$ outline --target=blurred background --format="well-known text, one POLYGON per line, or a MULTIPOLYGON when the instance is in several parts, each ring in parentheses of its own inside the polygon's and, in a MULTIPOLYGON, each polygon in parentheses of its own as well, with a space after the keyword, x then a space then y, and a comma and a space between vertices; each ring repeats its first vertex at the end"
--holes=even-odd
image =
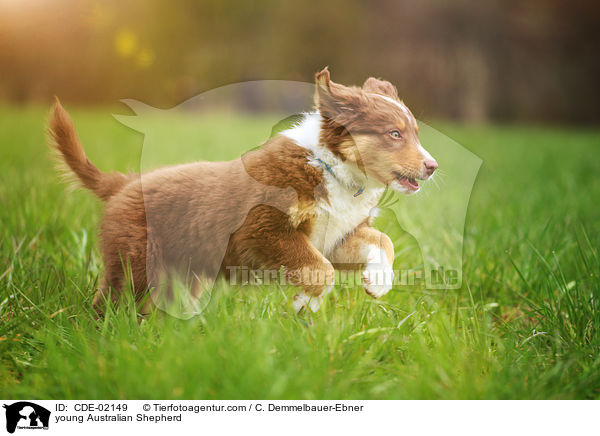
POLYGON ((268 79, 312 81, 315 72, 329 64, 334 80, 346 84, 360 84, 371 74, 393 82, 418 119, 442 118, 469 122, 504 121, 567 124, 597 124, 600 120, 600 80, 598 4, 590 1, 531 0, 527 1, 382 1, 341 0, 306 2, 227 0, 97 0, 0 0, 0 104, 49 103, 54 93, 69 102, 84 104, 113 104, 121 98, 134 98, 158 107, 169 108, 201 92, 235 82, 268 79))

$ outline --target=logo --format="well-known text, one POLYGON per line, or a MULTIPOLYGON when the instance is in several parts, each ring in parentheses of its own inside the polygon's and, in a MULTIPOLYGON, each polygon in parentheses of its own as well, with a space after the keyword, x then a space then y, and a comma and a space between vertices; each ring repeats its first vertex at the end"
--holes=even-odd
MULTIPOLYGON (((267 80, 238 83, 211 90, 195 96, 170 109, 157 109, 135 100, 122 100, 136 115, 114 115, 123 124, 145 135, 139 168, 142 173, 162 166, 201 161, 228 160, 233 182, 224 195, 242 199, 226 203, 236 207, 215 208, 207 192, 198 197, 193 209, 205 217, 211 216, 220 231, 196 233, 193 263, 179 271, 164 271, 161 262, 157 261, 156 248, 149 238, 146 256, 146 276, 155 278, 155 289, 149 296, 155 306, 178 318, 187 319, 201 313, 211 301, 212 288, 224 265, 229 272, 230 284, 256 284, 279 280, 278 284, 283 284, 280 268, 247 271, 242 265, 224 263, 232 235, 241 227, 255 207, 264 205, 288 215, 299 203, 298 192, 288 184, 270 184, 256 171, 257 148, 249 149, 248 144, 259 144, 271 137, 282 135, 311 151, 310 163, 335 179, 338 170, 333 170, 313 153, 320 148, 320 116, 310 112, 315 100, 316 85, 300 82, 267 80), (199 144, 199 138, 205 138, 204 128, 217 126, 221 135, 232 133, 226 140, 199 144), (241 120, 252 120, 254 137, 240 135, 234 124, 241 120), (288 117, 276 119, 273 114, 288 117)), ((371 217, 381 210, 380 225, 391 231, 395 238, 403 238, 403 245, 412 244, 410 255, 402 256, 395 271, 375 261, 368 278, 369 284, 388 289, 393 285, 445 290, 462 288, 463 244, 467 209, 475 180, 482 162, 475 154, 420 121, 420 138, 442 167, 435 177, 423 185, 418 195, 406 196, 386 191, 371 204, 371 217)), ((187 221, 189 217, 176 214, 189 209, 153 207, 145 211, 147 227, 153 229, 153 238, 169 242, 169 253, 186 252, 189 240, 175 238, 167 222, 187 221)), ((369 185, 382 187, 382 182, 360 169, 346 174, 353 196, 350 201, 365 201, 360 188, 369 185), (358 177, 360 187, 352 181, 358 177)), ((313 248, 322 252, 327 251, 325 245, 335 243, 336 223, 325 213, 313 248)), ((141 183, 142 196, 149 198, 154 195, 155 185, 145 179, 141 183)), ((365 162, 358 148, 353 146, 354 162, 365 162)), ((313 188, 315 199, 328 189, 322 184, 313 188)), ((366 271, 359 271, 355 284, 364 285, 366 271)), ((256 232, 254 241, 259 241, 263 232, 256 232)), ((292 271, 291 278, 300 273, 292 271)), ((144 200, 145 207, 152 203, 144 200)), ((305 275, 301 281, 308 283, 305 275)))
POLYGON ((14 433, 16 429, 42 429, 47 430, 49 425, 50 416, 51 412, 43 407, 31 402, 22 401, 7 405, 2 405, 6 410, 6 428, 9 433, 14 433))

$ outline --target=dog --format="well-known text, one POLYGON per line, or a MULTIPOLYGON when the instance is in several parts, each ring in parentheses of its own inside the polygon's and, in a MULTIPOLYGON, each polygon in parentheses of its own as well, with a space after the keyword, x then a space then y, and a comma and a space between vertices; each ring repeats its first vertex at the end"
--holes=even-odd
POLYGON ((361 269, 364 288, 373 298, 380 298, 392 288, 394 247, 389 237, 371 226, 378 202, 386 187, 410 195, 420 190, 419 181, 431 178, 438 166, 437 161, 419 144, 417 119, 399 98, 396 88, 389 82, 371 77, 360 87, 343 85, 333 82, 327 67, 315 75, 315 111, 304 114, 299 122, 270 139, 260 147, 233 161, 223 162, 198 162, 161 168, 140 175, 100 171, 87 157, 68 114, 57 99, 49 121, 51 145, 67 168, 82 184, 106 203, 104 219, 101 226, 101 248, 106 272, 92 304, 99 311, 107 298, 115 298, 124 288, 128 270, 136 299, 156 291, 175 274, 183 275, 190 285, 191 294, 195 297, 217 276, 237 267, 280 271, 288 283, 300 288, 292 302, 297 313, 307 308, 317 312, 325 293, 334 286, 335 269, 350 265, 361 269))

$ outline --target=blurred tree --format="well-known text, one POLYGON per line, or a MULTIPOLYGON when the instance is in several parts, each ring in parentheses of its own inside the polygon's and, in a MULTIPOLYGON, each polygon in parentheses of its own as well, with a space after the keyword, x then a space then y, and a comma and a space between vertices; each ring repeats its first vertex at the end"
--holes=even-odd
POLYGON ((596 53, 600 41, 596 15, 600 7, 595 2, 554 0, 506 1, 428 0, 424 1, 346 0, 284 2, 272 0, 161 0, 21 1, 0 1, 0 99, 13 102, 46 101, 54 94, 82 103, 113 102, 121 98, 136 98, 161 107, 172 106, 200 92, 232 82, 261 79, 311 80, 316 71, 329 64, 335 81, 358 84, 372 74, 395 82, 402 96, 420 117, 445 117, 473 121, 493 119, 599 123, 600 107, 595 100, 599 86, 600 61, 596 53))

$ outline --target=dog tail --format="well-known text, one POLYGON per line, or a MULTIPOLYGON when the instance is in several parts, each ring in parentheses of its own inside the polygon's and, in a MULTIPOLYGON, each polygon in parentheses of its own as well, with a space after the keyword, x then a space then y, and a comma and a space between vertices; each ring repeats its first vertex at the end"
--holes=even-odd
POLYGON ((50 116, 48 127, 52 148, 57 152, 59 163, 68 175, 75 174, 83 186, 93 192, 99 197, 105 201, 118 192, 130 181, 131 177, 119 172, 103 173, 88 159, 77 135, 72 120, 67 112, 61 105, 59 100, 55 96, 55 106, 50 116))

